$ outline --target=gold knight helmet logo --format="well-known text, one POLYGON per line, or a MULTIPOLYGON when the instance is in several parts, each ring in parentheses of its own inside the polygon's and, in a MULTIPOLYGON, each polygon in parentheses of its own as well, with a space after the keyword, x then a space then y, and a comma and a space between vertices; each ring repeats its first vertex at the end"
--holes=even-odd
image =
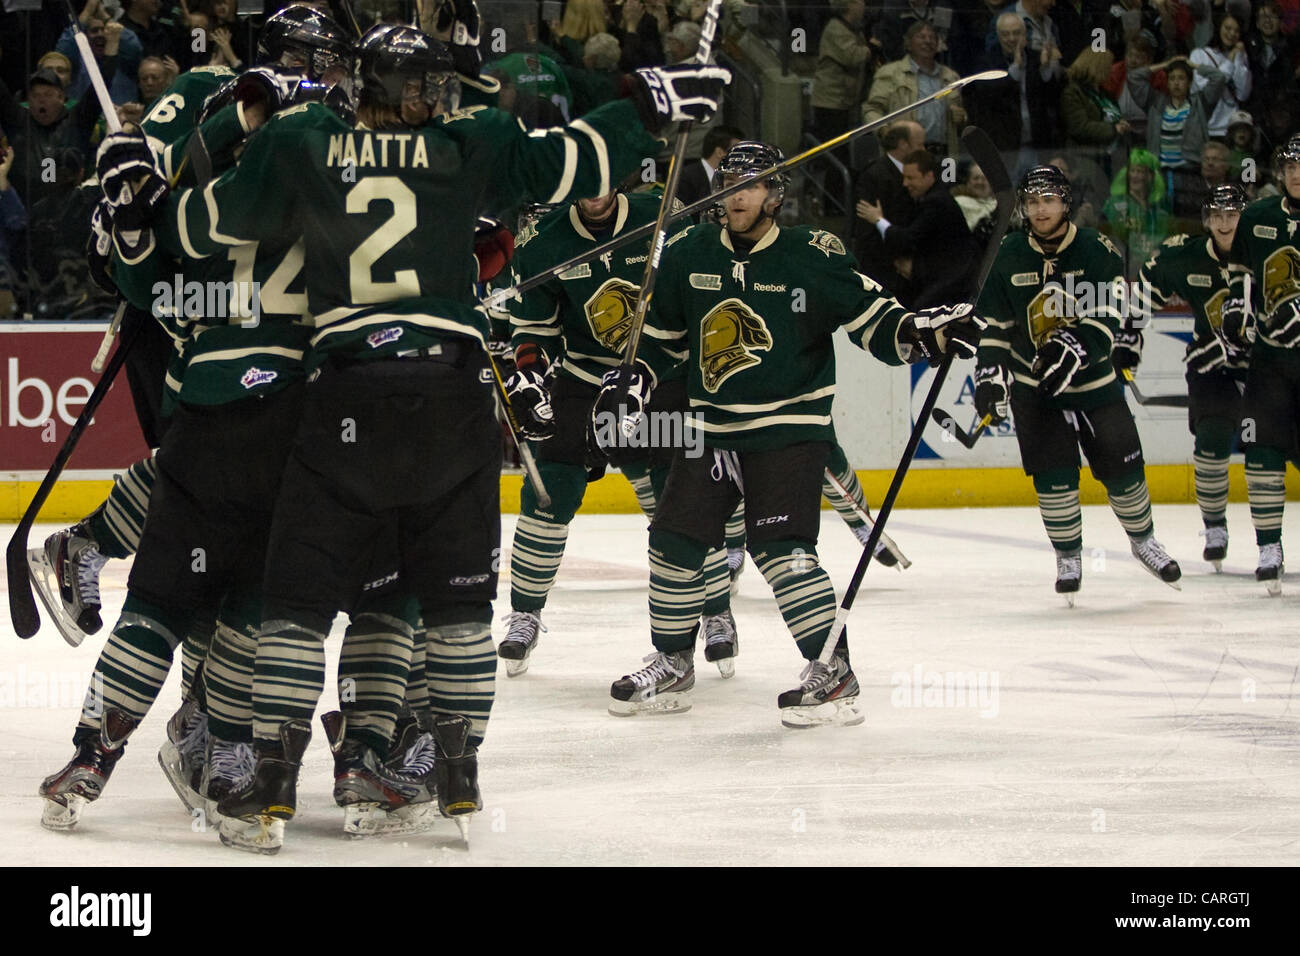
POLYGON ((1053 282, 1043 287, 1026 306, 1029 336, 1036 349, 1043 345, 1053 330, 1060 326, 1074 324, 1074 299, 1058 284, 1053 282))
POLYGON ((751 350, 770 350, 774 344, 764 321, 746 305, 736 298, 728 298, 714 307, 701 321, 701 352, 699 360, 704 387, 711 394, 716 393, 725 380, 743 369, 760 364, 762 360, 754 355, 751 350))
POLYGON ((1288 245, 1276 250, 1265 259, 1263 272, 1264 314, 1271 315, 1281 303, 1300 294, 1300 256, 1295 247, 1288 245))
POLYGON ((615 353, 621 353, 629 334, 639 292, 638 285, 621 278, 611 277, 603 283, 583 306, 593 337, 606 348, 615 353))
POLYGON ((1222 307, 1228 297, 1229 289, 1221 288, 1205 303, 1204 309, 1207 321, 1211 328, 1217 332, 1222 328, 1223 319, 1222 314, 1222 307))

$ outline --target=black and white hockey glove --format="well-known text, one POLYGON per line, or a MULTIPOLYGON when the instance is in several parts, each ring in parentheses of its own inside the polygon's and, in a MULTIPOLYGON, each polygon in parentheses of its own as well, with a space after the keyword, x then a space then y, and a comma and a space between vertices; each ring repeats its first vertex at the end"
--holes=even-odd
POLYGON ((157 166, 156 158, 143 133, 119 131, 107 134, 97 150, 96 170, 105 198, 112 209, 112 221, 118 229, 132 232, 148 227, 167 200, 170 185, 157 166))
POLYGON ((90 234, 87 241, 86 258, 90 276, 97 285, 106 292, 117 295, 117 288, 112 278, 110 267, 112 248, 111 230, 112 226, 111 209, 106 200, 101 199, 92 214, 90 234))
POLYGON ((716 112, 723 89, 731 79, 730 70, 714 65, 680 64, 671 66, 649 67, 636 70, 634 98, 645 128, 653 135, 660 135, 671 122, 705 122, 716 112))
POLYGON ((974 402, 977 414, 981 419, 988 417, 991 425, 997 425, 1005 421, 1010 415, 1009 392, 1011 377, 1009 370, 1002 365, 980 367, 976 369, 975 378, 974 402))
POLYGON ((1198 374, 1208 373, 1224 366, 1227 361, 1227 350, 1222 339, 1217 335, 1212 333, 1206 336, 1194 340, 1186 347, 1185 360, 1189 370, 1198 374))
POLYGON ((615 465, 643 454, 645 450, 637 435, 652 391, 652 378, 640 367, 621 367, 608 372, 603 376, 601 387, 592 408, 589 446, 597 454, 615 465))
POLYGON ((1056 397, 1066 390, 1075 375, 1087 363, 1088 355, 1085 347, 1073 330, 1058 328, 1052 332, 1046 341, 1038 350, 1030 372, 1039 379, 1038 392, 1045 397, 1056 397))
POLYGON ((481 27, 481 19, 475 0, 444 0, 435 11, 433 35, 448 45, 457 72, 473 78, 480 76, 482 60, 479 48, 481 27))
POLYGON ((916 311, 904 321, 899 333, 900 342, 913 348, 912 360, 926 359, 932 366, 937 366, 945 354, 951 354, 956 359, 969 359, 975 357, 982 330, 987 326, 987 322, 976 314, 970 304, 964 303, 958 305, 932 307, 916 311))
POLYGON ((543 440, 553 437, 556 429, 549 393, 545 378, 547 367, 544 356, 536 346, 521 346, 516 356, 517 368, 504 382, 513 417, 522 437, 532 440, 543 440))
POLYGON ((1290 348, 1300 344, 1300 299, 1293 298, 1279 306, 1268 319, 1267 324, 1269 338, 1280 346, 1290 348))
POLYGON ((1225 300, 1221 308, 1222 323, 1221 330, 1227 346, 1247 353, 1253 345, 1256 337, 1255 318, 1248 302, 1244 298, 1236 297, 1225 300))
POLYGON ((1118 374, 1126 370, 1135 370, 1140 363, 1143 345, 1143 333, 1139 330, 1122 329, 1115 334, 1111 357, 1112 364, 1118 374))

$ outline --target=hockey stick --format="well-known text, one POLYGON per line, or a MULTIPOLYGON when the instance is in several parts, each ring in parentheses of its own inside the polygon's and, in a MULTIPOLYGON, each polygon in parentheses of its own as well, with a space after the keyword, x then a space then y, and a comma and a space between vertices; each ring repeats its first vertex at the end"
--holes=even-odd
POLYGON ((991 418, 987 415, 982 418, 971 433, 967 433, 959 427, 951 414, 943 409, 935 408, 932 412, 932 420, 959 442, 967 449, 972 449, 982 435, 991 423, 991 418))
MULTIPOLYGON (((881 118, 852 129, 728 187, 720 189, 667 215, 664 220, 665 224, 696 214, 715 205, 721 200, 768 177, 794 169, 827 151, 868 133, 885 127, 925 104, 951 95, 973 82, 1001 79, 1007 75, 1004 70, 992 70, 962 78, 934 93, 924 97, 881 118)), ((488 308, 500 308, 504 302, 540 285, 559 274, 592 261, 626 244, 645 237, 655 230, 655 224, 648 223, 616 236, 604 243, 534 275, 515 286, 499 289, 484 301, 488 308)))
POLYGON ((488 355, 496 387, 496 395, 512 438, 520 455, 520 460, 526 474, 533 485, 540 508, 549 509, 551 505, 551 499, 545 488, 537 463, 525 439, 523 439, 512 410, 506 390, 494 357, 489 350, 488 355))
MULTIPOLYGON (((826 480, 832 484, 844 500, 848 502, 859 519, 870 529, 875 523, 868 510, 863 509, 831 470, 827 468, 824 473, 826 480)), ((880 539, 884 547, 896 558, 900 571, 910 567, 912 563, 900 550, 890 536, 882 532, 880 539)))
POLYGON ((36 518, 98 408, 108 393, 130 350, 143 328, 143 323, 133 323, 121 340, 46 475, 19 522, 7 547, 6 558, 11 619, 18 637, 25 639, 30 638, 40 629, 40 619, 32 591, 27 558, 28 536, 36 518))
MULTIPOLYGON (((847 618, 909 468, 937 401, 938 395, 954 359, 950 352, 941 361, 910 436, 853 576, 836 613, 835 619, 818 659, 824 665, 828 665, 843 634, 847 618)), ((962 143, 989 180, 997 199, 997 218, 994 231, 979 268, 971 302, 977 304, 1008 228, 1014 205, 1014 193, 1009 174, 995 145, 986 133, 977 127, 968 127, 962 135, 962 143)))
POLYGON ((1189 396, 1175 394, 1152 396, 1144 395, 1138 387, 1134 374, 1131 369, 1124 369, 1122 374, 1125 381, 1139 405, 1159 407, 1179 407, 1184 408, 1189 407, 1189 396))

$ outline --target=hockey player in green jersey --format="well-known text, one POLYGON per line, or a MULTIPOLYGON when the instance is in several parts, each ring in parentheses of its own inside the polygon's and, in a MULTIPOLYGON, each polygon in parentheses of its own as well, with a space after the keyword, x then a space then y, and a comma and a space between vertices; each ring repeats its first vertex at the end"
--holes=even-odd
MULTIPOLYGON (((1194 436, 1194 492, 1204 521, 1204 559, 1220 571, 1228 546, 1226 515, 1229 458, 1241 426, 1241 400, 1246 378, 1247 353, 1226 345, 1222 333, 1222 308, 1229 295, 1229 254, 1246 199, 1240 186, 1230 184, 1214 187, 1202 208, 1202 220, 1208 234, 1192 236, 1181 234, 1168 237, 1142 268, 1135 291, 1135 315, 1144 322, 1170 298, 1177 296, 1190 304, 1194 317, 1194 337, 1186 352, 1190 429, 1194 436)), ((1135 368, 1142 348, 1139 336, 1131 365, 1135 368)))
MULTIPOLYGON (((817 559, 821 487, 832 435, 831 410, 835 384, 833 334, 842 325, 852 341, 889 365, 942 357, 946 350, 973 357, 981 323, 966 306, 909 313, 865 274, 833 233, 799 227, 778 227, 774 219, 787 187, 786 177, 775 176, 732 194, 725 202, 726 225, 697 224, 665 250, 638 368, 620 382, 618 371, 608 374, 593 416, 593 430, 601 447, 616 447, 644 412, 655 374, 674 364, 685 351, 692 430, 703 437, 703 456, 677 455, 651 527, 649 546, 651 635, 655 650, 645 667, 613 683, 609 711, 618 716, 686 711, 694 684, 693 631, 704 596, 697 576, 708 548, 723 545, 725 524, 743 495, 748 549, 770 587, 802 657, 807 661, 799 687, 778 696, 786 726, 861 723, 855 704, 859 688, 842 641, 828 667, 817 660, 836 613, 834 589, 817 559)), ((734 185, 783 160, 778 148, 749 141, 734 146, 718 168, 725 185, 734 185)))
POLYGON ((1223 310, 1223 331, 1228 344, 1250 354, 1243 401, 1243 432, 1246 478, 1259 555, 1256 577, 1274 595, 1279 594, 1284 570, 1282 535, 1286 462, 1297 460, 1297 430, 1300 426, 1300 241, 1295 237, 1300 220, 1300 134, 1296 134, 1276 152, 1274 173, 1284 193, 1252 202, 1242 214, 1230 254, 1232 293, 1223 310))
MULTIPOLYGON (((649 243, 634 244, 561 274, 511 304, 516 370, 505 383, 521 428, 534 440, 540 474, 552 502, 549 509, 540 509, 532 483, 526 479, 511 554, 511 615, 498 652, 510 677, 524 674, 542 628, 541 614, 562 559, 570 522, 581 504, 592 470, 587 445, 588 419, 603 376, 621 362, 649 243)), ((546 217, 523 237, 515 263, 515 283, 625 231, 654 221, 662 199, 658 192, 629 193, 616 191, 600 197, 578 200, 546 217)), ((706 658, 718 665, 724 677, 732 677, 738 640, 730 606, 730 583, 723 549, 714 549, 705 564, 707 598, 702 621, 706 658)), ((646 517, 651 518, 674 451, 669 448, 628 449, 616 462, 633 486, 646 517)), ((684 371, 677 367, 660 380, 648 413, 652 421, 683 421, 687 409, 684 371)), ((594 474, 605 472, 603 460, 594 474)))
POLYGON ((1105 485, 1111 506, 1129 537, 1132 552, 1146 570, 1175 588, 1182 572, 1155 539, 1139 436, 1110 357, 1127 299, 1122 257, 1107 238, 1069 222, 1070 184, 1055 166, 1037 166, 1025 172, 1017 190, 1025 229, 1004 239, 977 306, 990 323, 977 356, 975 403, 978 414, 997 425, 1013 414, 1024 470, 1033 480, 1043 520, 1057 559, 1056 589, 1071 604, 1081 582, 1082 523, 1078 489, 1081 447, 1096 477, 1105 485))
POLYGON ((483 106, 457 110, 451 58, 443 45, 412 28, 388 26, 371 31, 359 46, 357 127, 352 128, 315 103, 282 111, 251 139, 238 165, 191 202, 185 193, 171 203, 182 237, 198 254, 212 254, 294 224, 305 235, 305 276, 314 333, 306 360, 313 378, 271 528, 253 692, 256 771, 250 784, 219 803, 223 838, 245 849, 264 849, 295 811, 297 774, 324 679, 324 640, 335 613, 358 583, 357 551, 376 537, 391 536, 403 579, 413 583, 428 636, 426 655, 440 810, 464 823, 480 806, 476 758, 493 700, 496 657, 489 630, 499 548, 499 442, 486 353, 487 319, 475 296, 474 229, 480 208, 503 208, 531 196, 558 202, 574 194, 599 195, 662 147, 655 135, 669 122, 708 117, 728 74, 714 66, 655 68, 637 74, 642 96, 607 104, 569 127, 527 135, 509 115, 483 106))

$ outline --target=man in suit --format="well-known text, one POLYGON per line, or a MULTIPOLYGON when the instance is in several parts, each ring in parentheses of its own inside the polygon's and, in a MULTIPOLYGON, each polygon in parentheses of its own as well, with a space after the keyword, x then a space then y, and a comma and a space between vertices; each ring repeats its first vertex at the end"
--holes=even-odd
POLYGON ((970 277, 979 257, 977 249, 960 208, 940 178, 938 163, 930 152, 920 148, 904 157, 902 173, 904 187, 916 203, 915 215, 909 225, 898 225, 886 218, 880 205, 865 202, 863 217, 881 234, 886 254, 896 261, 910 260, 910 292, 907 299, 899 299, 906 307, 913 310, 943 304, 954 304, 970 296, 970 277))
POLYGON ((852 233, 853 251, 863 271, 898 296, 908 291, 907 284, 886 252, 882 236, 863 211, 870 206, 880 207, 883 216, 896 225, 904 226, 910 223, 915 213, 915 202, 903 186, 903 159, 914 151, 924 148, 924 130, 917 122, 905 120, 894 123, 886 130, 881 139, 884 154, 866 166, 858 176, 855 187, 856 211, 852 233))
POLYGON ((700 158, 685 164, 680 177, 676 196, 685 206, 707 196, 713 191, 712 180, 718 164, 734 144, 744 140, 743 134, 732 126, 718 125, 709 130, 704 139, 700 158))

